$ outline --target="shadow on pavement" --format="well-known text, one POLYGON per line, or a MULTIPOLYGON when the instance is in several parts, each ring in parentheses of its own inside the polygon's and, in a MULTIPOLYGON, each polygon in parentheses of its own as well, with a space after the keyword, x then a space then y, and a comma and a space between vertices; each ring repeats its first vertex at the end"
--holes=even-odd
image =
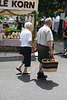
POLYGON ((60 85, 56 83, 51 80, 44 80, 40 79, 38 80, 34 79, 34 80, 39 87, 43 89, 50 90, 54 88, 55 87, 56 87, 60 85))
POLYGON ((60 85, 56 83, 51 80, 45 80, 41 79, 37 80, 39 79, 34 79, 30 80, 30 75, 26 74, 28 75, 19 73, 15 75, 20 75, 16 77, 19 77, 17 78, 24 82, 28 82, 26 83, 33 81, 35 81, 36 85, 43 89, 50 90, 54 88, 55 87, 59 86, 60 85))
POLYGON ((15 75, 19 75, 21 76, 17 76, 19 80, 23 81, 24 82, 28 82, 26 83, 30 82, 30 75, 28 74, 23 74, 19 73, 15 75))

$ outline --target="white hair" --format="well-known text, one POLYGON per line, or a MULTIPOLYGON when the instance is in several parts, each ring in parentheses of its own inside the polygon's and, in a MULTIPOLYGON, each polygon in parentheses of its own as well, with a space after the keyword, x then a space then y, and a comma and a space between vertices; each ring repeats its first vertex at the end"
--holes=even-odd
POLYGON ((48 24, 53 21, 52 20, 50 17, 45 19, 45 24, 48 24))
POLYGON ((25 28, 27 28, 31 26, 32 25, 34 25, 30 22, 26 22, 25 24, 25 28))

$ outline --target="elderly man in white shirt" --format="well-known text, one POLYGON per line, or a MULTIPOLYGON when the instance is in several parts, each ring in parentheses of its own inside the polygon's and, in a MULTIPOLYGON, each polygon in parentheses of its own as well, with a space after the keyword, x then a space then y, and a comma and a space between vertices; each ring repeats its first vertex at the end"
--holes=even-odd
POLYGON ((42 59, 47 58, 48 54, 49 56, 49 51, 52 56, 53 54, 52 45, 53 37, 51 29, 50 29, 52 25, 52 19, 51 18, 47 18, 46 20, 45 18, 45 25, 40 28, 37 34, 37 42, 38 56, 38 60, 40 63, 39 70, 37 78, 42 78, 46 79, 48 77, 45 75, 44 74, 42 70, 42 59))
POLYGON ((31 64, 31 47, 33 47, 32 38, 33 24, 30 22, 26 22, 25 25, 25 29, 21 32, 20 36, 21 44, 22 55, 23 53, 24 58, 22 62, 16 69, 21 72, 22 72, 21 68, 23 65, 24 64, 25 65, 24 70, 24 72, 22 73, 26 74, 30 74, 29 70, 28 72, 27 70, 28 66, 29 68, 31 64))

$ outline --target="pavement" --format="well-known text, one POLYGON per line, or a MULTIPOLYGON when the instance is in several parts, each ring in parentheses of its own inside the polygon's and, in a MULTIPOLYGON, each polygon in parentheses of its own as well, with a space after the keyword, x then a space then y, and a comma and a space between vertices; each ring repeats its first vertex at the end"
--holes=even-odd
POLYGON ((64 42, 54 42, 54 47, 55 53, 62 53, 64 49, 64 42))
MULTIPOLYGON (((28 68, 28 70, 32 73, 28 75, 25 75, 16 70, 16 68, 21 62, 21 60, 16 60, 19 58, 21 59, 22 57, 22 55, 17 52, 0 52, 0 58, 1 56, 0 63, 0 100, 31 100, 32 97, 32 100, 67 100, 67 59, 63 58, 59 55, 55 55, 55 59, 59 61, 57 72, 44 72, 44 74, 48 76, 46 80, 38 79, 37 78, 37 74, 39 70, 39 63, 37 57, 34 56, 37 55, 37 51, 36 53, 32 53, 32 58, 34 58, 32 62, 31 63, 31 67, 28 68), (36 61, 35 59, 36 57, 36 61)), ((62 52, 63 50, 63 43, 55 43, 55 48, 54 53, 57 54, 62 52)), ((22 72, 24 68, 25 67, 22 67, 22 72)))
MULTIPOLYGON (((67 59, 63 58, 59 57, 61 56, 55 55, 55 60, 56 58, 59 62, 59 63, 58 67, 57 72, 45 72, 44 74, 48 76, 47 79, 48 80, 37 79, 37 73, 39 70, 39 63, 37 58, 36 60, 31 62, 31 67, 27 69, 32 73, 30 75, 26 75, 22 74, 18 71, 17 72, 16 67, 21 63, 21 59, 20 61, 14 61, 16 60, 12 61, 13 60, 9 61, 8 62, 9 58, 8 56, 6 59, 8 60, 3 62, 3 61, 5 58, 5 56, 0 63, 0 100, 31 100, 32 97, 32 100, 67 100, 67 59)), ((25 67, 22 67, 22 72, 24 68, 25 67)))

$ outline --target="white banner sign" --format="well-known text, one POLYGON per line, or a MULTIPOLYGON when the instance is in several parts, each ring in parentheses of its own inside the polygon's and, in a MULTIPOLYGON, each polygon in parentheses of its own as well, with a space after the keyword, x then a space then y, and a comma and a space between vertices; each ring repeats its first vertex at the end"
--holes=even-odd
POLYGON ((24 11, 28 10, 32 11, 36 10, 37 12, 38 8, 38 0, 0 0, 0 10, 6 10, 4 9, 13 10, 18 10, 16 11, 22 10, 26 10, 24 11))

